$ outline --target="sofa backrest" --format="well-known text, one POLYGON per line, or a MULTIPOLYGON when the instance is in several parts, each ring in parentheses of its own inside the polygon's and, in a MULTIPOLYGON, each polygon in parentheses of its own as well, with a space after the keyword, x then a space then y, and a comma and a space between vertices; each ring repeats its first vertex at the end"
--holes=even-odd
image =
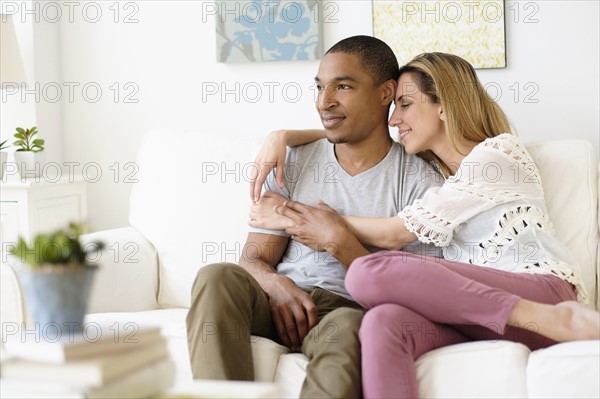
POLYGON ((235 137, 228 132, 214 133, 186 132, 167 130, 156 130, 148 133, 143 140, 138 157, 138 183, 131 189, 129 223, 139 230, 155 247, 159 256, 159 285, 158 301, 159 307, 190 307, 191 288, 198 268, 203 265, 221 262, 237 262, 246 239, 249 207, 251 203, 249 195, 249 180, 254 157, 261 142, 244 137, 235 137))
MULTIPOLYGON (((160 261, 160 285, 158 299, 159 307, 189 307, 191 298, 190 291, 198 268, 207 264, 221 262, 238 262, 246 237, 249 205, 249 180, 255 154, 262 142, 258 139, 234 136, 226 132, 213 134, 157 130, 146 134, 138 157, 139 181, 132 189, 130 205, 130 221, 156 248, 160 261)), ((558 237, 568 246, 583 269, 586 287, 595 302, 598 271, 598 160, 591 145, 586 141, 566 140, 526 144, 539 167, 546 196, 546 203, 558 237)))
POLYGON ((598 155, 589 142, 581 140, 557 140, 543 142, 527 143, 526 146, 539 168, 550 218, 554 225, 555 232, 558 238, 569 247, 574 257, 582 269, 585 284, 590 296, 590 301, 600 308, 600 302, 597 293, 599 266, 599 257, 598 178, 598 155))

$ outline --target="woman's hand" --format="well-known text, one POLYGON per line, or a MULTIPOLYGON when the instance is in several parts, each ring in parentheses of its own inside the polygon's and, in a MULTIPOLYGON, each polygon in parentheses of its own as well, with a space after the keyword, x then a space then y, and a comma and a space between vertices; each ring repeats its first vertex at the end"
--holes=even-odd
POLYGON ((294 222, 289 218, 276 212, 275 208, 284 204, 286 199, 280 195, 267 190, 258 202, 254 203, 251 207, 249 225, 253 227, 274 230, 285 230, 286 228, 295 226, 294 222))
POLYGON ((275 210, 279 215, 287 217, 292 223, 291 227, 286 228, 286 233, 290 234, 292 239, 317 251, 329 251, 330 247, 338 244, 337 241, 343 237, 345 232, 349 230, 343 218, 332 208, 321 201, 318 201, 315 207, 310 206, 293 201, 287 201, 282 205, 276 206, 275 210))
POLYGON ((361 244, 352 232, 342 216, 322 201, 318 201, 316 207, 307 206, 293 201, 286 201, 283 206, 277 206, 276 212, 289 217, 295 225, 286 229, 286 233, 290 235, 292 239, 317 251, 326 251, 340 262, 347 269, 354 259, 369 253, 361 244))
POLYGON ((255 160, 255 166, 252 171, 250 186, 250 195, 254 204, 260 200, 262 187, 272 169, 276 167, 276 183, 280 188, 284 188, 284 168, 286 156, 286 130, 278 130, 270 133, 265 140, 261 147, 255 160))
POLYGON ((250 195, 253 202, 255 203, 259 201, 262 187, 272 169, 276 167, 276 183, 280 188, 284 189, 284 171, 286 155, 286 146, 295 147, 301 145, 307 144, 326 137, 325 130, 307 129, 309 130, 279 130, 271 132, 265 140, 255 160, 256 167, 252 171, 250 186, 250 195))

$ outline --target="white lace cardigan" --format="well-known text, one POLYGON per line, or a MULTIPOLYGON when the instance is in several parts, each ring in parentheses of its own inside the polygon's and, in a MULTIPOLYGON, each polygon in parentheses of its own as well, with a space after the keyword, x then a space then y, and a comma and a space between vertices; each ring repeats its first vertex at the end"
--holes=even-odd
POLYGON ((405 221, 407 229, 416 235, 420 241, 442 247, 445 259, 513 272, 544 274, 553 274, 574 285, 577 289, 579 302, 588 303, 589 299, 581 280, 580 269, 569 251, 554 235, 547 211, 539 172, 530 155, 516 136, 505 133, 481 142, 465 157, 456 174, 448 178, 442 186, 429 189, 421 199, 404 208, 398 215, 405 221))

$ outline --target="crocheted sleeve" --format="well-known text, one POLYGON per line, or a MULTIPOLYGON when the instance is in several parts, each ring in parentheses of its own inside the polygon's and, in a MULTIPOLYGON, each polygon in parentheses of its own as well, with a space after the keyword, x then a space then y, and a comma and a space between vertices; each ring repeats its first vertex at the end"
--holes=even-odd
POLYGON ((524 147, 516 137, 509 134, 502 134, 478 144, 464 159, 457 173, 447 179, 443 186, 429 189, 420 200, 416 200, 397 215, 404 220, 406 228, 417 236, 419 241, 445 247, 450 244, 455 229, 471 218, 500 204, 527 198, 543 198, 543 192, 537 167, 524 147))

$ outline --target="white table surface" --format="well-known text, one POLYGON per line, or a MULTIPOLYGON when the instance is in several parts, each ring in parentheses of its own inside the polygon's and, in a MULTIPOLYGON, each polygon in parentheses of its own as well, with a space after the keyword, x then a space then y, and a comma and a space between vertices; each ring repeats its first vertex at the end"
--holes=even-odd
POLYGON ((277 385, 273 383, 257 382, 233 381, 195 380, 194 381, 176 386, 170 389, 156 399, 185 398, 281 398, 281 394, 277 385))

